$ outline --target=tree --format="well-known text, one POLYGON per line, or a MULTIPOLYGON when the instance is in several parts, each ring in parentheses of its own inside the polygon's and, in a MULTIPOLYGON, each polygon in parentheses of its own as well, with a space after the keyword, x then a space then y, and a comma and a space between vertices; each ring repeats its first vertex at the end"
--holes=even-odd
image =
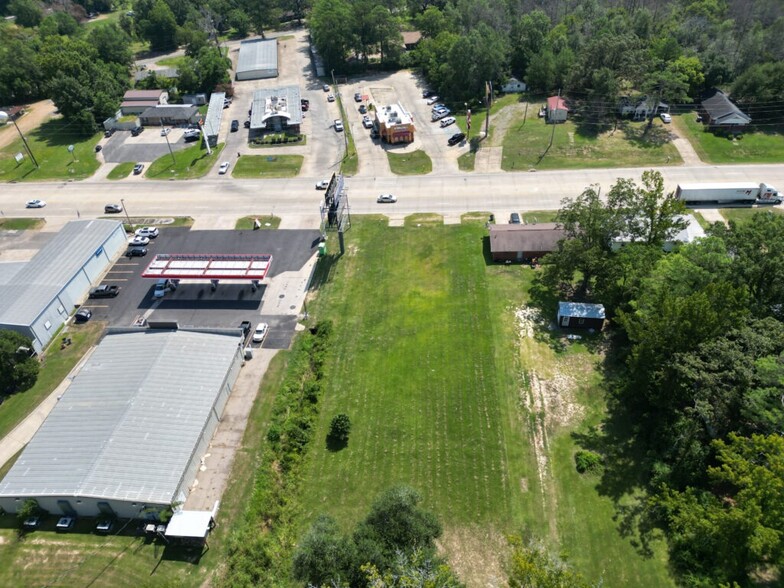
POLYGON ((4 396, 27 390, 36 382, 39 368, 39 363, 36 358, 31 356, 32 341, 21 334, 11 330, 0 330, 0 396, 4 396))
POLYGON ((541 10, 537 9, 523 16, 514 23, 510 32, 511 56, 511 70, 519 77, 526 76, 529 66, 534 56, 539 55, 545 49, 549 47, 547 37, 551 27, 551 22, 548 16, 541 10))
POLYGON ((42 95, 43 78, 36 57, 38 42, 36 38, 29 38, 25 35, 17 35, 11 32, 8 27, 0 27, 0 104, 18 104, 39 99, 42 95))
POLYGON ((313 41, 328 69, 338 69, 344 65, 344 61, 352 44, 352 32, 349 25, 353 20, 352 8, 346 0, 317 0, 310 15, 310 28, 313 41))
POLYGON ((176 20, 174 14, 168 4, 163 0, 156 0, 151 9, 144 19, 139 21, 139 28, 143 37, 150 42, 150 49, 153 51, 175 50, 177 46, 176 42, 177 26, 176 20))
POLYGON ((21 26, 26 27, 34 27, 39 25, 43 18, 43 12, 38 2, 34 0, 11 0, 8 6, 8 12, 16 17, 16 23, 21 26))
POLYGON ((416 548, 431 550, 434 546, 433 541, 441 535, 442 529, 435 515, 418 507, 422 497, 413 489, 406 486, 397 486, 389 489, 381 494, 374 502, 365 523, 374 530, 388 553, 392 554, 399 550, 408 552, 416 548))
POLYGON ((345 445, 348 441, 351 428, 351 423, 348 415, 342 413, 334 416, 330 424, 330 429, 328 434, 328 438, 339 444, 345 445))
POLYGON ((532 91, 540 93, 548 93, 552 91, 556 83, 556 61, 552 51, 546 49, 541 52, 531 57, 525 77, 526 82, 532 91))
POLYGON ((53 35, 61 35, 70 36, 76 34, 79 29, 79 23, 69 14, 60 11, 56 11, 45 17, 39 26, 39 35, 42 37, 53 35))
POLYGON ((90 32, 87 39, 96 49, 101 60, 108 63, 114 63, 129 67, 133 61, 133 53, 131 49, 131 39, 117 24, 112 23, 94 27, 90 32))
POLYGON ((374 564, 364 564, 361 569, 365 576, 363 584, 375 588, 406 588, 416 586, 446 588, 463 588, 463 585, 448 564, 436 558, 428 558, 422 550, 415 550, 410 556, 404 553, 400 553, 390 568, 382 573, 374 564))
POLYGON ((341 584, 341 580, 345 581, 350 573, 351 564, 353 560, 351 542, 341 534, 337 524, 332 518, 322 514, 315 521, 307 533, 300 542, 294 554, 293 561, 293 574, 296 579, 307 583, 313 586, 323 586, 333 583, 341 584))
POLYGON ((230 12, 228 16, 228 24, 235 29, 236 33, 240 37, 246 37, 250 31, 251 25, 251 21, 247 14, 242 9, 235 9, 230 12))
POLYGON ((511 554, 506 564, 506 571, 508 575, 508 585, 512 588, 590 588, 590 584, 578 573, 573 570, 563 561, 549 553, 543 544, 534 540, 525 542, 519 536, 512 536, 509 540, 511 548, 511 554))

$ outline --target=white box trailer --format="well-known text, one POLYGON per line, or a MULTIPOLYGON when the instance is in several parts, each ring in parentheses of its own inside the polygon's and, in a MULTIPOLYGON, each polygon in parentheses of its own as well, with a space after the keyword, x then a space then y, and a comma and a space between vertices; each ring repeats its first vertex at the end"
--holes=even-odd
POLYGON ((739 182, 741 183, 716 183, 682 184, 678 185, 676 191, 676 198, 688 203, 704 203, 708 202, 717 203, 763 203, 780 204, 784 198, 777 189, 764 183, 739 182))

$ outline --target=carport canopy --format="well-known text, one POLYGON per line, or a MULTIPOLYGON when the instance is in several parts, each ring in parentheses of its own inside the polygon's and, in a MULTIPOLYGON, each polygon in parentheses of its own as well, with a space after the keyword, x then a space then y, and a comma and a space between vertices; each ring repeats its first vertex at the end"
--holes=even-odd
POLYGON ((160 254, 155 256, 151 262, 143 272, 141 277, 158 279, 167 278, 177 279, 234 280, 264 280, 270 268, 272 260, 272 255, 266 254, 160 254))
POLYGON ((199 539, 204 540, 214 525, 213 512, 209 511, 188 511, 183 510, 174 512, 166 528, 165 536, 171 538, 173 537, 187 539, 199 539))

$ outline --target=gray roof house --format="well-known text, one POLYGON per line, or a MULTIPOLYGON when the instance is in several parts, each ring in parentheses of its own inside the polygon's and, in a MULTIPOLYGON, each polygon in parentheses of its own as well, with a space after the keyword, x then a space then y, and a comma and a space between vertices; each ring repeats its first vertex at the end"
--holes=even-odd
POLYGON ((738 108, 721 90, 715 90, 701 101, 701 111, 704 124, 710 128, 725 129, 735 129, 739 130, 750 124, 752 119, 738 108))
POLYGON ((175 126, 196 123, 200 117, 198 109, 195 105, 158 105, 160 106, 151 107, 142 112, 139 117, 141 124, 147 126, 159 126, 170 125, 175 126))

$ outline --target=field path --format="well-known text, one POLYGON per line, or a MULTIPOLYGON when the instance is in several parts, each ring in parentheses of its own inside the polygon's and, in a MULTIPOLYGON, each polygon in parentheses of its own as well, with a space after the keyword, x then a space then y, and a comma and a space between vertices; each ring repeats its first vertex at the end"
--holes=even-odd
MULTIPOLYGON (((35 129, 55 114, 56 108, 51 100, 44 100, 31 104, 25 108, 25 113, 16 122, 20 130, 25 134, 30 132, 35 129)), ((20 137, 13 127, 13 124, 9 122, 4 129, 0 130, 0 148, 5 147, 20 137)))
MULTIPOLYGON (((503 140, 511 124, 526 107, 526 103, 515 103, 504 108, 491 117, 490 124, 492 132, 489 141, 483 143, 476 155, 474 171, 478 173, 501 172, 502 168, 503 140)), ((535 110, 529 104, 529 110, 535 114, 535 110)))

